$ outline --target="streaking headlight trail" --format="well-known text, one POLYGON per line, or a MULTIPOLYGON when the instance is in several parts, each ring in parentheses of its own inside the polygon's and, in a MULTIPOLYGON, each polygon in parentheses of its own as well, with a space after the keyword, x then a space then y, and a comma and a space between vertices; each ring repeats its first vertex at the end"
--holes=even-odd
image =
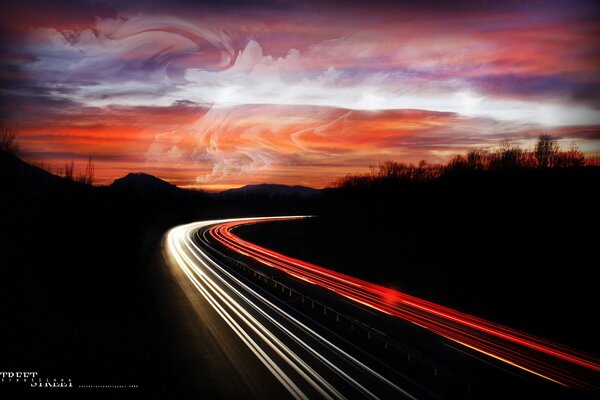
POLYGON ((416 399, 415 395, 404 388, 395 379, 385 375, 349 350, 318 331, 318 326, 301 319, 299 315, 285 308, 285 304, 275 301, 259 289, 230 271, 194 242, 194 235, 200 230, 216 224, 243 223, 253 219, 206 221, 179 226, 169 231, 166 238, 166 251, 193 285, 198 295, 202 296, 259 360, 287 390, 293 398, 300 399, 322 398, 326 399, 367 398, 371 399, 392 398, 416 399))

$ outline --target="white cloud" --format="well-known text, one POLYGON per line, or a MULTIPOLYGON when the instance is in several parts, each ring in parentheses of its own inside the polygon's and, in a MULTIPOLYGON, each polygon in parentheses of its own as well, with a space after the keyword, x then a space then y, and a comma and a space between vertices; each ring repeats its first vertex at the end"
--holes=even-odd
MULTIPOLYGON (((235 50, 228 30, 203 21, 191 21, 169 16, 151 16, 141 14, 128 17, 98 19, 94 30, 86 28, 80 32, 61 32, 47 27, 33 31, 27 48, 38 59, 27 67, 42 77, 42 83, 52 89, 63 82, 93 81, 93 84, 82 84, 67 92, 56 91, 52 94, 93 106, 126 105, 167 106, 179 100, 188 100, 220 107, 259 104, 323 106, 362 110, 393 109, 420 109, 461 113, 465 116, 555 126, 600 124, 600 114, 596 110, 559 99, 543 101, 502 98, 477 92, 467 79, 459 77, 442 81, 391 69, 387 63, 356 69, 335 67, 326 61, 346 60, 346 65, 354 59, 358 66, 374 54, 377 44, 360 35, 352 35, 319 43, 302 52, 292 49, 283 57, 267 56, 257 41, 250 39, 242 50, 235 50), (209 66, 178 62, 180 56, 192 54, 203 55, 208 51, 218 55, 209 66), (175 69, 179 74, 170 74, 175 69)), ((436 47, 415 52, 413 66, 428 69, 423 65, 419 66, 423 51, 434 54, 424 58, 429 60, 444 49, 436 47)), ((403 51, 404 57, 415 50, 408 46, 389 55, 391 60, 403 51)))
POLYGON ((494 98, 480 94, 466 81, 455 79, 450 82, 425 82, 385 71, 353 73, 331 67, 315 72, 308 68, 303 75, 296 72, 310 65, 318 55, 313 50, 304 55, 294 50, 285 57, 275 58, 265 55, 257 42, 251 40, 239 55, 231 68, 219 71, 210 71, 203 69, 189 69, 185 75, 187 83, 179 87, 178 96, 220 107, 250 104, 302 105, 335 107, 362 110, 391 109, 420 109, 461 113, 469 117, 490 118, 501 121, 524 122, 552 126, 564 126, 578 124, 600 124, 600 113, 583 105, 494 98))

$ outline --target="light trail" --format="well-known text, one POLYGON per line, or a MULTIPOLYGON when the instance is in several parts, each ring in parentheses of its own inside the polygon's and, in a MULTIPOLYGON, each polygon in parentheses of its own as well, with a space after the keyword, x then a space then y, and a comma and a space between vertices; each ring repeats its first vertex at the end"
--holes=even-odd
MULTIPOLYGON (((526 333, 513 329, 378 285, 368 282, 281 254, 241 239, 230 231, 234 228, 242 225, 270 221, 269 217, 238 221, 233 221, 212 226, 208 231, 209 235, 222 245, 234 251, 252 258, 268 266, 279 270, 310 283, 325 288, 354 301, 390 315, 401 318, 481 353, 563 386, 574 387, 591 392, 600 393, 600 389, 595 382, 600 382, 600 360, 578 351, 526 333)), ((302 217, 289 217, 288 220, 302 217)))
POLYGON ((261 362, 295 399, 321 398, 328 399, 342 399, 359 397, 373 399, 394 397, 416 400, 416 397, 374 368, 352 354, 352 349, 345 349, 317 331, 319 327, 300 320, 255 287, 241 279, 224 267, 194 242, 193 236, 199 230, 214 224, 247 221, 238 219, 200 222, 177 227, 168 232, 166 239, 166 251, 172 258, 176 267, 182 271, 196 290, 261 362))

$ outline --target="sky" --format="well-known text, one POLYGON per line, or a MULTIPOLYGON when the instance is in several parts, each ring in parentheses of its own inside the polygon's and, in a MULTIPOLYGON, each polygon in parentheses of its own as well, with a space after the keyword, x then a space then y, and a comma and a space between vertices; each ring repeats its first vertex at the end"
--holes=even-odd
POLYGON ((0 122, 18 131, 22 158, 56 170, 72 159, 81 170, 91 154, 96 167, 96 184, 107 184, 129 172, 147 172, 180 186, 217 190, 264 182, 325 187, 348 173, 361 173, 386 160, 443 162, 472 148, 494 146, 506 138, 529 147, 539 134, 552 133, 565 145, 575 142, 588 154, 600 153, 600 3, 593 1, 383 1, 214 1, 132 1, 92 0, 52 2, 23 0, 0 5, 0 122))

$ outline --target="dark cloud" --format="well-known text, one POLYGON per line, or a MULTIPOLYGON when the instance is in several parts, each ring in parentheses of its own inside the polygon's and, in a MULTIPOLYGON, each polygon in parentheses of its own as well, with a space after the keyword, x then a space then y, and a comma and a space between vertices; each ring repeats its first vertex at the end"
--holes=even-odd
POLYGON ((470 79, 482 92, 498 95, 526 98, 552 99, 557 98, 569 99, 595 105, 597 108, 600 104, 600 82, 585 82, 581 77, 576 74, 529 75, 507 74, 503 75, 497 75, 477 77, 470 79))
MULTIPOLYGON (((66 160, 83 161, 87 162, 90 154, 83 154, 75 152, 66 152, 44 151, 25 151, 20 152, 20 156, 26 159, 31 160, 34 162, 44 160, 66 160)), ((139 158, 132 158, 129 156, 125 156, 122 154, 95 154, 93 157, 94 161, 107 162, 134 161, 143 162, 143 157, 139 158)))

